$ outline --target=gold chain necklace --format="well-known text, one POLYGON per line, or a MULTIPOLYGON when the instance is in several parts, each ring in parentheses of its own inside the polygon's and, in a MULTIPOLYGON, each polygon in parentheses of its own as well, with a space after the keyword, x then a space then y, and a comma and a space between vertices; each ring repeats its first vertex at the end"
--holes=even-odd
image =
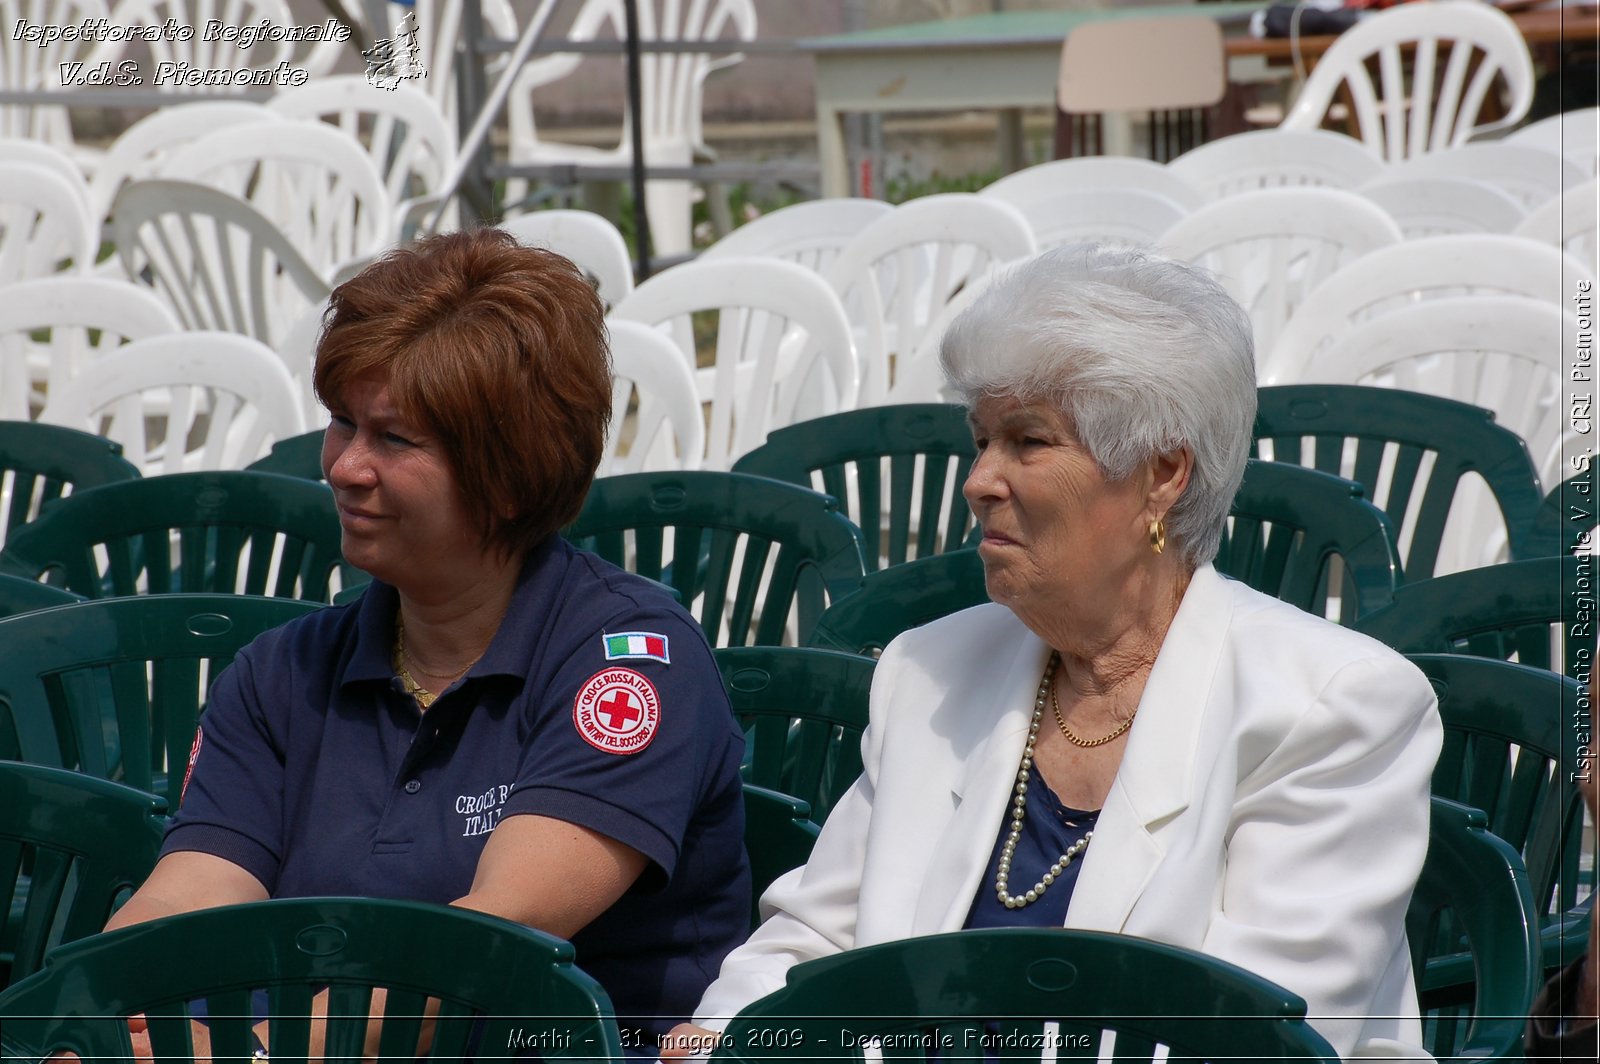
POLYGON ((1091 741, 1083 739, 1070 730, 1064 719, 1059 703, 1057 692, 1053 684, 1050 687, 1050 702, 1059 730, 1068 741, 1079 748, 1095 748, 1111 742, 1123 734, 1130 728, 1137 711, 1137 706, 1134 713, 1111 733, 1091 741))
MULTIPOLYGON (((405 693, 415 699, 421 709, 427 710, 439 697, 418 682, 405 664, 410 660, 405 646, 403 617, 397 611, 396 620, 396 636, 392 654, 392 665, 405 693)), ((480 654, 444 683, 444 689, 447 689, 464 675, 481 658, 480 654)))

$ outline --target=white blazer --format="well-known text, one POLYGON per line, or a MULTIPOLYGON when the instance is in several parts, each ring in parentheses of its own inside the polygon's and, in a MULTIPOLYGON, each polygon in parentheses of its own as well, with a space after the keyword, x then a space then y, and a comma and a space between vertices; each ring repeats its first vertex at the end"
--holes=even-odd
MULTIPOLYGON (((1442 736, 1433 690, 1418 670, 1385 646, 1223 578, 1207 565, 1191 581, 1149 676, 1119 769, 1079 872, 1065 926, 1135 935, 1205 951, 1277 982, 1307 999, 1310 1022, 1344 1056, 1421 1056, 1421 1030, 1402 920, 1428 845, 1429 784, 1442 736)), ((877 666, 863 751, 864 773, 833 810, 808 864, 778 879, 761 899, 766 922, 730 955, 697 1009, 697 1022, 717 1030, 745 1005, 781 986, 791 965, 857 946, 960 929, 980 883, 1007 809, 1048 648, 1005 608, 991 603, 943 619, 894 640, 877 666)))

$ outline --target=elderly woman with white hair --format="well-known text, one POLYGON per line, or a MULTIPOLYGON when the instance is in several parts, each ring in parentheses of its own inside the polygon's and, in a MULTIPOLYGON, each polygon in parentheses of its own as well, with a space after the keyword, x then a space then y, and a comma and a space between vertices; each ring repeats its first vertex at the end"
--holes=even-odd
POLYGON ((723 965, 696 1012, 698 1025, 674 1030, 663 1055, 681 1057, 753 1000, 781 987, 792 964, 859 946, 966 928, 1025 925, 1119 932, 1205 951, 1277 982, 1307 999, 1310 1021, 1343 1056, 1424 1056, 1403 915, 1427 850, 1429 779, 1442 739, 1435 698, 1423 675, 1387 647, 1221 577, 1211 565, 1250 447, 1256 395, 1250 327, 1244 312, 1203 272, 1133 250, 1074 245, 1009 269, 953 323, 941 347, 945 374, 967 402, 978 455, 964 490, 983 531, 980 552, 991 602, 907 633, 889 645, 876 669, 862 775, 832 812, 808 864, 775 882, 762 901, 769 918, 723 965))

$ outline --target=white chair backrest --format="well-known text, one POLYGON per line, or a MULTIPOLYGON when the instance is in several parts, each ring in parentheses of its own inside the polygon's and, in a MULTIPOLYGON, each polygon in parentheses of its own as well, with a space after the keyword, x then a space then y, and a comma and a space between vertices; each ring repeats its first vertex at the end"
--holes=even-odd
POLYGON ((1310 292, 1339 269, 1377 249, 1400 241, 1399 229, 1383 210, 1355 193, 1329 188, 1274 188, 1239 194, 1213 202, 1188 215, 1165 233, 1157 244, 1165 254, 1209 269, 1250 315, 1258 351, 1270 350, 1284 324, 1310 292))
POLYGON ((848 319, 834 292, 821 277, 793 263, 757 258, 732 258, 706 262, 689 262, 653 276, 613 309, 611 317, 664 328, 688 366, 695 369, 699 400, 709 404, 704 469, 726 469, 739 456, 765 441, 767 433, 801 418, 853 408, 858 392, 858 364, 848 319), (693 317, 700 312, 716 313, 716 335, 710 350, 700 355, 693 317))
MULTIPOLYGON (((333 125, 363 145, 383 176, 386 191, 397 216, 406 200, 433 195, 456 163, 457 139, 432 96, 408 82, 385 89, 369 84, 363 75, 343 75, 317 79, 276 94, 268 104, 269 109, 285 118, 322 120, 333 125)), ((403 218, 395 217, 390 227, 397 235, 403 218)))
POLYGON ((1597 206, 1597 199, 1600 195, 1600 181, 1590 179, 1570 188, 1561 196, 1553 199, 1529 213, 1513 232, 1518 235, 1559 247, 1592 270, 1596 269, 1600 221, 1600 210, 1597 206))
MULTIPOLYGON (((451 128, 469 127, 474 116, 458 124, 456 63, 464 13, 463 0, 415 0, 412 4, 392 3, 386 4, 390 25, 373 29, 372 40, 393 40, 408 13, 413 16, 424 76, 413 82, 432 97, 451 128)), ((508 0, 482 0, 480 10, 484 25, 482 33, 504 39, 516 39, 518 35, 517 19, 508 0)), ((506 56, 485 65, 486 74, 492 83, 504 65, 506 56)))
POLYGON ((1202 15, 1177 15, 1166 17, 1091 22, 1074 28, 1065 39, 1058 69, 1057 106, 1072 114, 1132 111, 1158 111, 1215 105, 1222 97, 1227 84, 1221 27, 1215 19, 1202 15))
POLYGON ((184 332, 135 341, 101 357, 92 373, 81 374, 51 398, 40 420, 105 435, 123 445, 125 457, 147 476, 200 470, 239 469, 266 453, 272 443, 302 433, 304 426, 293 382, 278 355, 256 341, 232 333, 184 332))
POLYGON ((295 384, 307 430, 323 428, 330 422, 330 414, 317 398, 314 387, 313 376, 317 343, 320 339, 324 316, 329 306, 327 301, 306 307, 284 330, 274 349, 283 361, 295 384))
POLYGON ((607 321, 613 366, 613 410, 601 475, 699 468, 704 456, 705 426, 694 373, 669 336, 647 324, 613 317, 607 321))
POLYGON ((1186 207, 1162 195, 1137 188, 1065 190, 1050 198, 1014 204, 1028 221, 1040 250, 1084 241, 1131 245, 1149 245, 1189 213, 1186 207))
POLYGON ((1156 194, 1190 211, 1201 206, 1209 199, 1200 188, 1170 166, 1132 157, 1088 156, 1039 163, 1001 177, 984 188, 978 195, 998 198, 1025 210, 1033 204, 1050 201, 1067 192, 1113 190, 1138 190, 1156 194))
POLYGON ((93 277, 63 275, 8 285, 0 299, 0 419, 28 419, 31 415, 30 406, 55 393, 102 355, 126 342, 182 330, 173 313, 151 291, 126 282, 93 277), (36 335, 46 330, 48 337, 35 340, 36 335))
MULTIPOLYGON (((42 35, 52 27, 77 27, 92 19, 108 17, 104 0, 0 0, 0 89, 26 91, 61 89, 63 73, 70 80, 87 72, 73 65, 81 62, 87 67, 98 46, 93 40, 57 41, 43 48, 42 35)), ((66 151, 73 151, 74 143, 67 107, 58 104, 0 103, 0 136, 30 139, 47 143, 66 151)), ((0 160, 11 161, 8 156, 0 155, 0 160)))
POLYGON ((801 202, 787 206, 744 223, 703 251, 700 260, 748 256, 771 257, 793 262, 819 273, 825 272, 837 256, 841 248, 871 224, 894 210, 893 205, 880 200, 844 197, 801 202))
POLYGON ((78 191, 82 199, 85 211, 93 220, 98 221, 98 217, 92 214, 87 183, 82 169, 76 161, 63 150, 42 141, 0 136, 0 160, 10 163, 25 163, 35 165, 51 171, 65 180, 78 191))
POLYGON ((391 205, 374 161, 354 138, 327 124, 274 121, 215 130, 173 153, 158 170, 161 176, 210 184, 248 202, 265 217, 270 219, 318 272, 326 276, 352 258, 369 256, 393 243, 391 205))
POLYGON ((1538 147, 1561 154, 1580 169, 1591 176, 1600 175, 1600 108, 1592 107, 1560 113, 1530 124, 1506 137, 1508 143, 1538 147))
POLYGON ((505 221, 499 225, 524 245, 545 247, 570 259, 595 280, 600 297, 607 307, 614 307, 634 289, 633 270, 625 240, 613 224, 601 215, 589 211, 553 209, 531 212, 505 221))
POLYGON ((915 348, 897 367, 894 382, 886 401, 893 404, 935 402, 958 403, 964 399, 949 387, 939 360, 940 345, 949 325, 1007 270, 1024 259, 996 265, 964 288, 943 306, 919 339, 915 348))
POLYGON ((940 194, 909 201, 866 228, 840 252, 825 277, 839 296, 857 334, 856 346, 861 365, 860 406, 881 404, 892 387, 891 361, 914 351, 925 330, 951 298, 998 263, 1033 254, 1038 248, 1026 218, 1007 202, 969 194, 940 194))
POLYGON ((1512 127, 1527 114, 1533 98, 1533 67, 1523 36, 1509 16, 1478 0, 1419 0, 1369 16, 1344 32, 1316 65, 1281 126, 1289 130, 1318 128, 1343 87, 1347 85, 1360 137, 1391 163, 1462 144, 1475 134, 1512 127), (1477 121, 1497 77, 1503 77, 1508 89, 1502 118, 1481 124, 1477 121), (1437 86, 1429 98, 1418 98, 1411 86, 1437 86), (1411 76, 1406 76, 1403 51, 1414 47, 1411 76), (1375 83, 1367 67, 1375 59, 1379 73, 1375 83))
POLYGON ((97 220, 105 220, 117 192, 125 182, 156 176, 159 167, 172 152, 213 131, 231 126, 275 120, 275 114, 260 104, 244 101, 206 100, 179 103, 159 110, 133 123, 115 139, 90 177, 89 186, 92 209, 97 220))
POLYGON ((1258 372, 1262 384, 1290 384, 1308 381, 1322 363, 1324 350, 1363 322, 1422 301, 1457 296, 1515 295, 1564 305, 1570 294, 1566 286, 1579 278, 1594 278, 1588 269, 1556 248, 1518 236, 1494 234, 1423 237, 1373 252, 1327 279, 1304 300, 1271 347, 1258 351, 1258 372))
POLYGON ((1183 154, 1168 164, 1168 170, 1201 190, 1208 200, 1262 188, 1306 186, 1353 189, 1380 176, 1388 165, 1372 148, 1352 137, 1323 130, 1266 129, 1239 133, 1214 140, 1183 154))
POLYGON ((1526 214, 1523 206, 1507 192, 1487 182, 1444 176, 1386 177, 1359 189, 1359 193, 1385 210, 1396 222, 1405 238, 1474 233, 1508 233, 1514 230, 1526 214))
POLYGON ((114 229, 117 248, 130 272, 149 272, 150 282, 187 328, 223 330, 245 334, 272 346, 307 306, 320 305, 329 295, 330 285, 271 222, 245 202, 211 186, 188 182, 152 180, 126 184, 114 204, 114 229))
POLYGON ((1496 142, 1464 145, 1411 158, 1393 166, 1387 176, 1396 179, 1415 177, 1457 177, 1492 184, 1514 198, 1527 210, 1542 205, 1584 179, 1583 172, 1556 152, 1533 146, 1496 142))
POLYGON ((26 162, 0 162, 0 285, 24 279, 43 277, 63 271, 82 273, 92 268, 98 244, 81 185, 75 185, 52 169, 26 162))
MULTIPOLYGON (((179 27, 193 28, 192 35, 154 34, 148 42, 153 65, 144 84, 166 92, 241 92, 250 85, 230 76, 221 81, 207 80, 202 72, 258 71, 271 76, 278 62, 289 60, 294 45, 266 33, 247 42, 241 33, 205 32, 214 21, 219 30, 240 29, 265 22, 275 26, 295 26, 285 0, 122 0, 113 7, 118 24, 163 26, 169 18, 179 27)), ((264 81, 264 87, 274 86, 271 79, 264 81)))

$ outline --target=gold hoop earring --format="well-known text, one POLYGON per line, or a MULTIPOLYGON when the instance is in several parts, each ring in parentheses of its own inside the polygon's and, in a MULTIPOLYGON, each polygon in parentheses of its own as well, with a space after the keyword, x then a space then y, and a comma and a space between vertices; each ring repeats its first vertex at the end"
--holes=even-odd
POLYGON ((1157 516, 1149 523, 1149 541, 1152 552, 1158 555, 1163 552, 1166 540, 1166 532, 1163 520, 1157 516))

